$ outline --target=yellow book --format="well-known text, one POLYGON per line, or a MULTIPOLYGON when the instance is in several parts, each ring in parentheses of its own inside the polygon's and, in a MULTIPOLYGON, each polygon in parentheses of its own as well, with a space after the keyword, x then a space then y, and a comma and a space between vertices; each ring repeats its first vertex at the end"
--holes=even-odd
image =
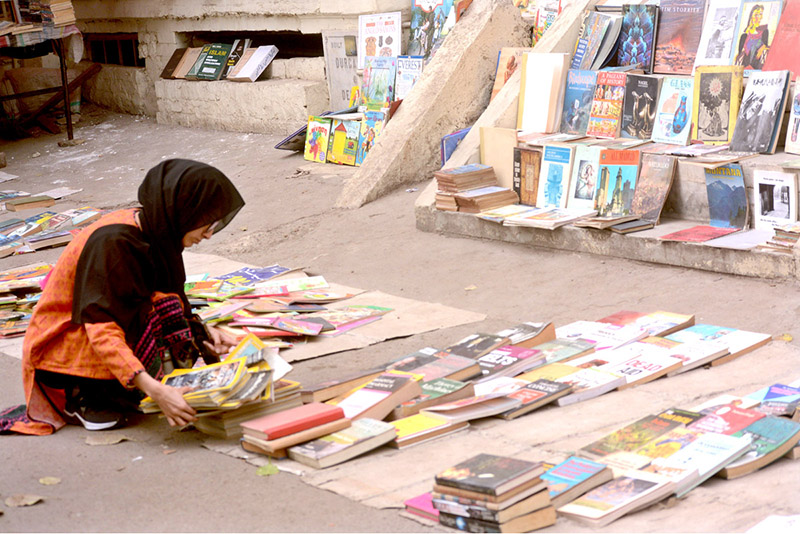
POLYGON ((538 368, 518 376, 515 378, 531 382, 541 379, 555 381, 559 378, 575 373, 579 370, 577 367, 562 363, 551 363, 538 368))
POLYGON ((705 144, 716 145, 725 144, 731 141, 738 113, 742 92, 743 66, 698 66, 695 71, 694 78, 694 90, 692 112, 692 121, 693 127, 691 137, 692 141, 699 141, 705 144))

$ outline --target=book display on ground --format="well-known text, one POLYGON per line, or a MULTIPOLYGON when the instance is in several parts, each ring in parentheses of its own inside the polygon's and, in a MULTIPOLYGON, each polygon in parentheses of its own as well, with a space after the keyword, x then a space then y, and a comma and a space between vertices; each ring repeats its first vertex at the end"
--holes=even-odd
POLYGON ((571 457, 547 470, 541 477, 547 484, 552 504, 557 508, 571 501, 590 490, 609 481, 613 478, 612 470, 604 464, 576 456, 571 457))
POLYGON ((352 422, 351 426, 344 429, 303 444, 290 447, 287 452, 290 458, 306 465, 320 469, 341 463, 359 455, 374 449, 395 439, 396 433, 395 427, 389 423, 367 418, 363 418, 352 422))

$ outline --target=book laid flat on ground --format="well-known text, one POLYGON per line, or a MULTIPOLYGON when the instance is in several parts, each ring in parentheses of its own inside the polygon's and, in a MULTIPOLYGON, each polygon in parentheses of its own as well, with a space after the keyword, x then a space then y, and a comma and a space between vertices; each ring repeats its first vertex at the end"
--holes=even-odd
POLYGON ((308 404, 241 423, 244 435, 250 435, 267 441, 272 440, 316 426, 343 418, 345 413, 340 407, 317 402, 308 404))
POLYGON ((548 491, 544 489, 503 509, 496 510, 472 504, 465 504, 446 499, 436 499, 432 501, 433 506, 441 512, 464 518, 471 518, 492 523, 506 523, 515 518, 549 506, 551 504, 548 491))
POLYGON ((510 420, 523 415, 540 407, 555 401, 572 391, 571 385, 556 382, 544 379, 538 379, 509 394, 508 397, 521 400, 521 404, 517 407, 501 413, 496 416, 508 420, 510 420))
POLYGON ((550 322, 524 322, 502 330, 496 333, 495 335, 508 339, 508 344, 524 348, 531 348, 544 342, 555 339, 555 330, 554 325, 550 322))
POLYGON ((695 341, 717 340, 721 343, 726 344, 729 351, 728 355, 712 360, 712 365, 721 365, 739 357, 766 344, 773 339, 769 334, 750 332, 729 327, 724 327, 706 324, 697 324, 666 336, 668 339, 684 343, 695 341))
POLYGON ((659 311, 648 313, 629 311, 621 311, 598 320, 598 322, 608 323, 620 325, 627 325, 632 324, 646 331, 651 336, 665 336, 695 324, 695 316, 691 314, 681 314, 663 311, 659 311))
POLYGON ((297 444, 304 443, 329 434, 349 427, 352 422, 348 419, 344 418, 325 423, 272 440, 264 440, 252 435, 243 434, 241 444, 247 450, 275 457, 286 457, 288 448, 297 444))
POLYGON ((736 437, 748 437, 752 440, 750 448, 741 456, 728 465, 719 472, 719 476, 726 479, 733 479, 753 472, 769 464, 783 456, 797 445, 800 438, 800 424, 785 417, 768 416, 754 422, 740 431, 732 435, 736 437))
POLYGON ((435 378, 435 379, 421 382, 422 395, 404 402, 393 411, 392 416, 394 419, 398 419, 416 414, 423 409, 438 404, 442 404, 469 397, 474 396, 474 387, 472 383, 464 382, 447 378, 435 378))
POLYGON ((602 461, 611 468, 617 475, 633 469, 642 469, 649 465, 655 458, 666 458, 676 453, 702 435, 702 431, 694 431, 679 427, 655 438, 635 451, 628 452, 622 451, 613 453, 603 457, 602 461))
POLYGON ((723 343, 714 340, 690 342, 682 343, 669 351, 670 355, 681 360, 683 365, 667 373, 667 378, 707 364, 717 358, 727 355, 729 352, 728 346, 723 343))
POLYGON ((448 403, 432 406, 421 411, 420 413, 439 418, 453 423, 471 420, 496 415, 520 406, 522 401, 517 398, 511 398, 505 394, 493 393, 491 394, 481 394, 448 403))
POLYGON ((583 368, 572 374, 560 378, 555 381, 571 385, 573 389, 571 393, 556 400, 557 406, 566 406, 574 403, 581 402, 604 394, 620 387, 624 385, 626 381, 625 377, 597 368, 583 368))
POLYGON ((300 392, 304 403, 325 401, 331 399, 348 392, 358 386, 367 383, 384 371, 384 366, 378 368, 366 369, 357 371, 339 378, 322 382, 312 385, 303 387, 300 392))
POLYGON ((28 209, 43 208, 49 207, 55 205, 55 199, 45 195, 36 195, 34 196, 27 196, 9 199, 5 201, 5 208, 9 211, 20 211, 28 209))
POLYGON ((687 427, 689 429, 728 435, 733 435, 761 418, 765 417, 765 414, 752 409, 746 409, 731 405, 726 405, 715 410, 706 412, 704 416, 687 427))
POLYGON ((613 478, 612 470, 604 464, 576 456, 571 456, 566 460, 552 467, 540 476, 547 484, 552 505, 557 508, 572 501, 576 498, 592 489, 609 481, 613 478))
POLYGON ((544 363, 544 358, 536 349, 528 349, 511 345, 507 345, 498 348, 477 359, 482 374, 478 381, 483 381, 493 377, 502 376, 508 376, 512 377, 525 372, 544 363))
POLYGON ((606 456, 618 452, 631 452, 636 450, 658 437, 681 425, 681 423, 663 418, 657 415, 650 415, 613 432, 594 442, 581 448, 582 455, 601 460, 606 456))
POLYGON ((421 412, 410 416, 394 420, 389 423, 396 429, 397 434, 395 438, 387 444, 392 447, 397 448, 402 448, 433 439, 437 437, 447 435, 465 429, 469 427, 469 421, 451 422, 442 418, 434 416, 425 412, 421 412))
POLYGON ((481 453, 457 464, 435 475, 434 482, 441 487, 448 487, 470 491, 484 495, 498 497, 532 480, 537 481, 544 470, 541 462, 532 462, 510 457, 481 453))
POLYGON ((358 419, 366 417, 382 420, 400 404, 421 394, 421 389, 416 377, 409 374, 392 371, 388 371, 348 393, 336 403, 344 411, 345 417, 352 419, 358 419))
POLYGON ((431 492, 426 492, 422 494, 404 501, 405 511, 432 521, 438 522, 439 511, 433 506, 431 492))
POLYGON ((456 529, 469 532, 501 532, 505 533, 528 532, 553 525, 556 521, 556 512, 554 507, 549 506, 514 518, 504 523, 496 523, 473 518, 466 518, 440 511, 439 520, 440 524, 456 529))
POLYGON ((490 352, 495 349, 508 343, 508 338, 498 335, 480 333, 476 333, 465 337, 454 344, 444 349, 445 352, 456 354, 464 357, 476 359, 490 352))
POLYGON ((415 374, 421 376, 421 382, 427 382, 439 378, 447 378, 453 380, 468 380, 481 374, 480 365, 474 359, 444 351, 440 351, 430 346, 389 364, 386 369, 415 374))
POLYGON ((436 171, 433 174, 437 181, 437 186, 440 191, 457 192, 493 185, 497 183, 493 168, 489 165, 476 163, 455 167, 447 168, 436 171))
POLYGON ((341 463, 359 455, 374 449, 393 440, 397 434, 394 426, 388 423, 368 418, 363 418, 352 422, 351 426, 344 429, 303 444, 290 447, 287 452, 290 458, 306 465, 320 469, 341 463))

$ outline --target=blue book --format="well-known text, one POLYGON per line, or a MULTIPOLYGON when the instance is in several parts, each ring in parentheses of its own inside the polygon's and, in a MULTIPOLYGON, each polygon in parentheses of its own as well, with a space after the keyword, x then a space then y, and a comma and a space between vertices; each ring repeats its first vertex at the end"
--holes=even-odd
POLYGON ((611 470, 604 464, 596 462, 575 456, 571 456, 565 461, 553 467, 539 477, 547 483, 552 505, 556 507, 569 502, 579 495, 605 483, 613 477, 611 470))
POLYGON ((705 169, 705 174, 709 208, 710 226, 726 228, 743 228, 747 224, 748 214, 748 202, 741 164, 729 164, 712 169, 705 169))
POLYGON ((596 84, 597 71, 570 69, 567 74, 565 94, 560 127, 560 132, 585 135, 587 127, 596 84))
POLYGON ((446 135, 441 138, 441 145, 440 149, 441 157, 441 165, 444 166, 461 141, 467 134, 470 130, 470 128, 464 128, 446 135))

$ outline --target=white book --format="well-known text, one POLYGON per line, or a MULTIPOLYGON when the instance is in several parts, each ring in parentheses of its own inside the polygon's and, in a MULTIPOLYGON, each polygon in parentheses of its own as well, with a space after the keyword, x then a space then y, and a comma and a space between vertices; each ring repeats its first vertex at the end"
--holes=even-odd
POLYGON ((754 225, 756 229, 770 229, 797 221, 797 183, 795 173, 791 172, 770 171, 762 169, 753 169, 753 189, 754 225))
POLYGON ((566 205, 570 208, 578 208, 593 209, 599 171, 600 153, 603 147, 588 145, 581 145, 576 148, 566 205))
POLYGON ((394 100, 404 100, 422 74, 424 60, 424 56, 412 56, 406 55, 397 57, 397 64, 394 100))
POLYGON ((681 366, 667 373, 667 378, 704 365, 717 358, 729 353, 728 345, 718 340, 701 340, 686 343, 682 343, 669 351, 670 356, 680 359, 683 362, 681 366))
POLYGON ((670 355, 667 349, 655 346, 651 346, 640 355, 620 363, 603 365, 599 369, 623 376, 626 382, 626 386, 631 386, 650 381, 665 375, 669 372, 681 367, 683 361, 670 355))
POLYGON ((597 397, 615 389, 625 384, 625 378, 616 374, 601 370, 597 368, 587 368, 579 370, 575 373, 557 379, 556 382, 565 383, 569 384, 573 386, 573 393, 557 399, 558 406, 565 406, 597 397))
POLYGON ((238 71, 233 77, 229 75, 226 79, 232 81, 254 82, 258 79, 278 53, 277 47, 273 45, 259 46, 242 67, 238 71))
POLYGON ((522 55, 521 83, 517 123, 517 130, 528 132, 553 133, 558 131, 558 127, 563 101, 565 81, 571 55, 562 53, 537 53, 529 52, 522 55))
POLYGON ((731 53, 741 4, 740 0, 710 0, 705 17, 699 45, 694 65, 695 68, 702 65, 730 65, 731 53))
POLYGON ((582 339, 595 342, 595 351, 617 348, 648 336, 646 331, 634 325, 619 325, 590 321, 576 321, 556 329, 556 337, 560 339, 582 339))
POLYGON ((787 153, 796 154, 800 154, 800 92, 797 90, 800 89, 800 76, 798 76, 792 87, 790 104, 788 104, 790 115, 786 134, 784 150, 787 153))
POLYGON ((402 42, 401 27, 402 23, 400 10, 395 12, 379 13, 360 15, 358 19, 358 45, 357 49, 358 61, 358 69, 363 69, 366 56, 383 56, 396 57, 402 54, 401 46, 402 42))

